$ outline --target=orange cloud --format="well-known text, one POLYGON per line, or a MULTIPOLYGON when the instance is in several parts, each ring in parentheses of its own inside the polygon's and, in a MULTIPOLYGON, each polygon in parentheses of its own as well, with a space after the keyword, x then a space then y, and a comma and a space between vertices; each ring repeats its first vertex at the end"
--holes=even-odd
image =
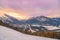
POLYGON ((17 19, 21 19, 19 20, 23 19, 21 20, 25 19, 28 19, 29 17, 29 15, 25 12, 17 10, 6 8, 4 9, 0 9, 0 16, 4 16, 4 14, 7 14, 16 18, 17 19))

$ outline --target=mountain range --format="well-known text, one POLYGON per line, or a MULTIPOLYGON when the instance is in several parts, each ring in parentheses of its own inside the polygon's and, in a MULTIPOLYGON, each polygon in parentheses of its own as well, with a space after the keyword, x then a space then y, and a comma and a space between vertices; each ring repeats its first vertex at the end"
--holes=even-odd
POLYGON ((50 18, 43 16, 37 16, 39 17, 32 18, 28 20, 27 19, 27 23, 32 24, 36 24, 45 25, 56 26, 58 27, 60 24, 60 18, 50 18))
POLYGON ((40 31, 43 30, 50 30, 48 29, 53 30, 60 29, 59 25, 60 27, 60 17, 56 18, 51 18, 43 16, 41 16, 33 17, 27 20, 19 20, 9 15, 5 14, 5 16, 4 17, 0 17, 0 19, 3 23, 7 23, 12 26, 16 26, 21 29, 28 30, 40 31), (50 27, 52 28, 56 28, 54 29, 50 29, 50 27))

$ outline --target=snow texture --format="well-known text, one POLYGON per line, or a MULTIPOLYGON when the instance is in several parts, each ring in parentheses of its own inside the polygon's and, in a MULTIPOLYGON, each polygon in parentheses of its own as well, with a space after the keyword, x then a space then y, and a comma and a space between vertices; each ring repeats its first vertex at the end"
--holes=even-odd
POLYGON ((57 40, 59 39, 54 39, 42 37, 35 36, 29 35, 24 34, 14 30, 3 26, 0 26, 0 40, 57 40))

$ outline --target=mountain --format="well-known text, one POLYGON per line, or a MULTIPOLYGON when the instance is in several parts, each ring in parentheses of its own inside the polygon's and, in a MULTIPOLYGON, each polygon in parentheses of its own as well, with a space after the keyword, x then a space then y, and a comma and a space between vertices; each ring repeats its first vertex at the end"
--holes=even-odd
POLYGON ((0 17, 1 20, 6 23, 13 24, 35 24, 44 25, 53 26, 57 26, 57 28, 60 24, 60 18, 51 18, 43 16, 34 17, 27 20, 19 20, 9 15, 5 14, 5 16, 4 17, 0 17))
POLYGON ((51 30, 60 29, 59 27, 60 25, 60 18, 51 18, 43 16, 39 16, 31 18, 27 20, 19 20, 9 15, 5 14, 5 16, 4 17, 0 17, 0 21, 1 19, 3 23, 6 23, 10 25, 11 26, 17 27, 18 29, 22 29, 27 31, 29 30, 36 31, 34 32, 39 31, 45 30, 43 31, 51 30), (54 29, 49 29, 52 28, 54 29))
POLYGON ((48 18, 44 16, 39 16, 37 17, 32 18, 28 20, 27 19, 27 23, 32 24, 40 24, 49 19, 50 18, 48 18))
POLYGON ((4 23, 13 24, 24 24, 24 21, 23 20, 19 20, 9 15, 5 14, 5 16, 1 17, 0 18, 4 23))
POLYGON ((32 26, 30 26, 32 30, 37 31, 45 30, 43 31, 50 30, 55 30, 59 29, 60 31, 60 18, 51 18, 43 16, 37 16, 39 17, 34 17, 27 20, 26 23, 30 25, 32 26))
POLYGON ((60 18, 51 18, 43 16, 37 16, 39 17, 32 18, 26 21, 27 23, 31 24, 35 24, 46 25, 55 26, 59 26, 60 24, 60 18))

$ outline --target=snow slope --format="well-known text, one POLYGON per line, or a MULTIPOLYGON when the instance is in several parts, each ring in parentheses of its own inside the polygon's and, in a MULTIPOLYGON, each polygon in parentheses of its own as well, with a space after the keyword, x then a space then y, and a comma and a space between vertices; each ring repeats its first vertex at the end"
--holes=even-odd
POLYGON ((56 40, 58 39, 53 39, 41 37, 34 36, 23 34, 12 29, 4 27, 5 26, 0 26, 0 40, 56 40))

